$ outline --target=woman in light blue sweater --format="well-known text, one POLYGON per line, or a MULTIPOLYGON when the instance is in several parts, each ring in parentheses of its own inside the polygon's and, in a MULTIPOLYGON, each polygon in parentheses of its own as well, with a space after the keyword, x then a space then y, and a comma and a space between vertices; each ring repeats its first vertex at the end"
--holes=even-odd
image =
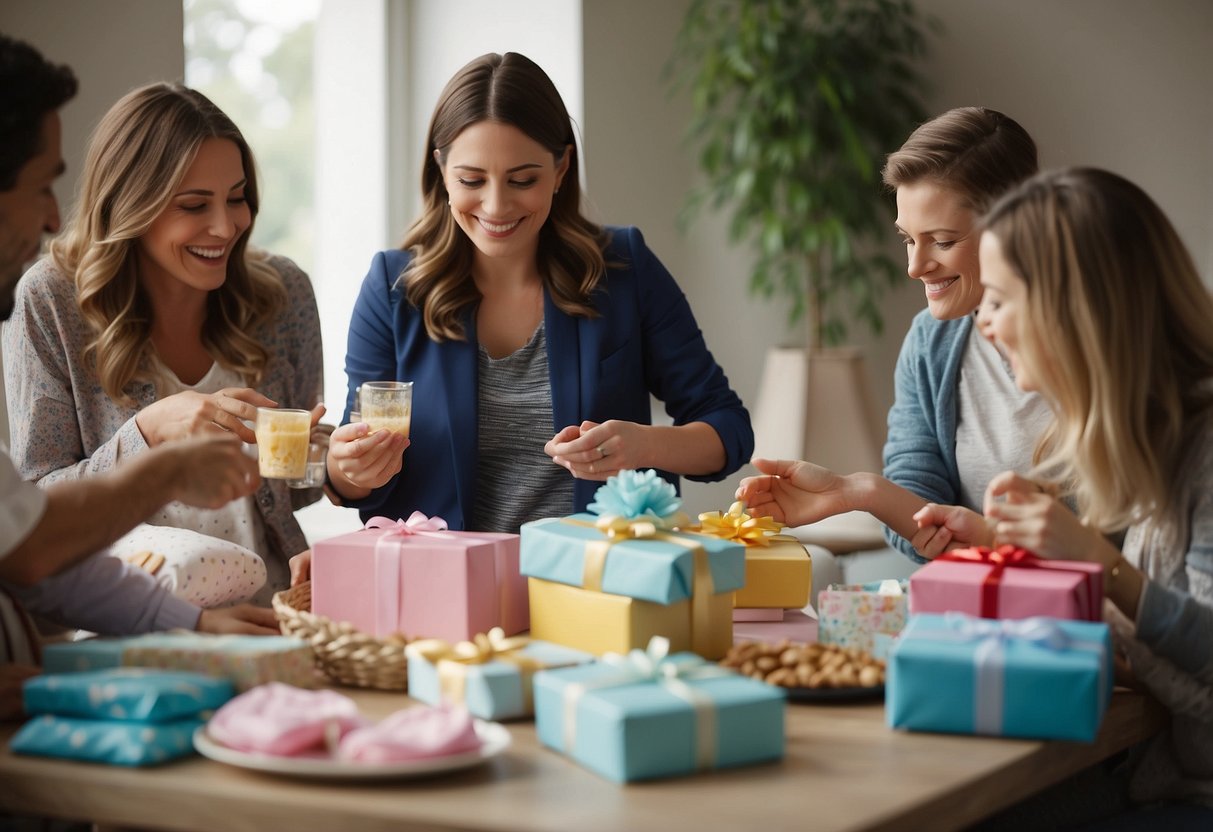
POLYGON ((889 414, 883 476, 868 472, 840 475, 809 462, 753 459, 763 476, 744 479, 737 493, 759 514, 768 514, 789 525, 801 525, 850 510, 867 511, 885 523, 888 542, 918 561, 963 543, 949 529, 918 528, 913 515, 928 502, 979 508, 988 481, 1002 470, 1028 470, 1037 436, 1048 421, 1048 408, 1038 395, 1019 391, 1004 359, 974 326, 982 295, 974 223, 997 196, 1037 171, 1036 146, 1023 127, 1002 113, 976 106, 949 110, 916 129, 900 149, 888 157, 882 178, 896 192, 897 212, 896 228, 906 245, 909 277, 922 283, 929 307, 917 315, 903 344, 895 372, 896 397, 889 414))

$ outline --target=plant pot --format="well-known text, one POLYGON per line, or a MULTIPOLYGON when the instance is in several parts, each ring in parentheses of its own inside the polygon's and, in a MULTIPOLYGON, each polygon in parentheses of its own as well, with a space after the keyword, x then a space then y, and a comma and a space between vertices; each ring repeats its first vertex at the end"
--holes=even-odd
POLYGON ((858 471, 880 472, 883 435, 868 386, 862 349, 852 347, 814 350, 807 358, 803 347, 772 347, 767 353, 757 400, 752 414, 756 441, 754 457, 808 460, 842 474, 858 471))

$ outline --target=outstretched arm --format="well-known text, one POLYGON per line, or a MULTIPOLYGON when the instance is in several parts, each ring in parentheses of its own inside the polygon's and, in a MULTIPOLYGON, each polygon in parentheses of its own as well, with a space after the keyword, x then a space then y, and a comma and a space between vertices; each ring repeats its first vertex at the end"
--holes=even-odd
POLYGON ((250 494, 259 483, 256 460, 245 454, 235 436, 225 435, 169 442, 117 467, 109 473, 76 481, 67 481, 48 487, 45 512, 31 533, 0 560, 0 579, 22 586, 29 586, 78 562, 114 541, 166 503, 177 500, 199 508, 217 508, 234 499, 250 494))

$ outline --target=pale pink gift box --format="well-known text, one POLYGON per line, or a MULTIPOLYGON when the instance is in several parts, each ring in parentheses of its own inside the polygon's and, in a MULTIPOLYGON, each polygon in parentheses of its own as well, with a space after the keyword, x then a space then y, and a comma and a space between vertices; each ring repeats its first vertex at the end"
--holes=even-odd
POLYGON ((437 638, 452 641, 466 640, 500 626, 507 636, 530 629, 526 578, 519 574, 519 538, 517 534, 449 531, 444 521, 415 512, 406 522, 374 517, 364 529, 316 543, 312 546, 311 581, 312 613, 347 622, 363 632, 379 637, 399 632, 410 638, 437 638))
POLYGON ((955 611, 986 618, 1019 619, 1042 616, 1064 619, 1102 621, 1103 567, 1091 562, 1041 559, 1024 550, 1004 546, 993 550, 984 547, 956 550, 934 560, 915 572, 910 579, 909 612, 913 614, 955 611))

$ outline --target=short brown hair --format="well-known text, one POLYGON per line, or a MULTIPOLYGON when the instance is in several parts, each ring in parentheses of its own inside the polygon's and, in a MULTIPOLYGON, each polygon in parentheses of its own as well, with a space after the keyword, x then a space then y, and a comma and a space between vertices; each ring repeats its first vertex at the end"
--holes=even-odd
POLYGON ((982 107, 960 107, 948 111, 920 125, 899 149, 888 156, 881 175, 885 185, 893 190, 901 186, 925 180, 933 181, 957 194, 974 213, 981 214, 994 199, 1014 185, 1036 173, 1038 169, 1037 149, 1034 141, 1022 126, 1001 112, 982 107))

